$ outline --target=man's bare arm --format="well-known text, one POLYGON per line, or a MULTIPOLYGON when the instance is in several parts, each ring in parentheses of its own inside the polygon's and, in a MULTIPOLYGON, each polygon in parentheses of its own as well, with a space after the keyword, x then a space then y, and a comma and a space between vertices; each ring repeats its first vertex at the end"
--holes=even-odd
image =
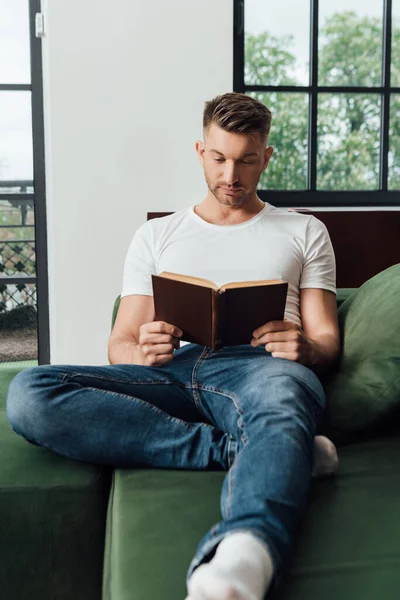
POLYGON ((152 366, 160 366, 172 360, 174 349, 179 347, 179 337, 180 331, 172 325, 164 322, 153 321, 155 314, 153 296, 131 295, 122 298, 120 304, 116 320, 108 343, 108 359, 111 364, 134 364, 152 366))
POLYGON ((109 339, 108 350, 108 359, 111 364, 142 364, 142 357, 138 345, 140 325, 154 320, 154 304, 152 296, 139 295, 125 296, 121 299, 117 315, 112 332, 109 339))
POLYGON ((332 368, 339 358, 341 350, 336 298, 335 294, 326 290, 314 288, 304 288, 300 290, 300 310, 303 329, 310 342, 310 353, 307 367, 308 366, 314 370, 317 374, 322 374, 332 368))
POLYGON ((317 374, 321 374, 334 364, 340 354, 340 338, 335 294, 327 290, 315 289, 301 289, 300 302, 300 307, 302 326, 289 320, 279 321, 271 321, 257 328, 253 333, 253 338, 250 343, 256 347, 264 344, 266 351, 271 352, 273 357, 282 358, 299 362, 313 369, 317 374))

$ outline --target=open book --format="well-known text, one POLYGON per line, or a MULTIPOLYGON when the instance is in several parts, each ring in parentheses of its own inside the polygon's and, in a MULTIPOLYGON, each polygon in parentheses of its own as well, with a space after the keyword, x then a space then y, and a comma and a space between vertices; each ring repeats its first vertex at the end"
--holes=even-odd
POLYGON ((253 331, 262 325, 272 320, 283 320, 285 311, 288 283, 280 280, 271 280, 232 282, 219 287, 211 281, 205 279, 166 272, 152 276, 152 280, 155 309, 155 320, 162 320, 183 330, 182 340, 208 346, 215 350, 228 346, 250 343, 253 331))

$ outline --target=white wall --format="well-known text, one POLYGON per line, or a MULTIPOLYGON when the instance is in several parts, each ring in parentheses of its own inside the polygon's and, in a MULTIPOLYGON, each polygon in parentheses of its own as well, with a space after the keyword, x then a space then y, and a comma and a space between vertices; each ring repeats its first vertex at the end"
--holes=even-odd
POLYGON ((233 67, 233 2, 228 0, 115 0, 111 3, 105 0, 42 0, 46 32, 43 44, 48 227, 51 363, 106 364, 108 339, 113 301, 120 291, 125 253, 135 229, 146 220, 146 211, 177 210, 204 198, 207 190, 194 147, 196 139, 200 139, 204 102, 221 93, 232 91, 233 67))
POLYGON ((232 90, 233 70, 233 1, 228 0, 115 0, 112 4, 107 0, 42 0, 46 33, 43 44, 49 269, 51 363, 107 364, 107 344, 113 303, 121 288, 123 261, 133 233, 145 220, 147 211, 173 211, 201 201, 207 194, 203 174, 194 149, 195 141, 202 136, 201 125, 204 102, 218 94, 232 90))

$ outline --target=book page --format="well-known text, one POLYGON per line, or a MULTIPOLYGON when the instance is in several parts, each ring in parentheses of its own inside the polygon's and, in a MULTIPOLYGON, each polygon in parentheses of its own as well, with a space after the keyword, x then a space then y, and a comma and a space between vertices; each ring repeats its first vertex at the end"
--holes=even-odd
POLYGON ((241 288, 246 287, 252 287, 264 285, 272 285, 286 283, 285 281, 281 280, 262 280, 258 281, 252 281, 236 282, 228 283, 220 287, 220 291, 222 292, 227 289, 241 288))
POLYGON ((209 280, 197 277, 167 272, 162 272, 159 276, 165 278, 183 282, 210 288, 218 290, 218 286, 213 282, 209 280))

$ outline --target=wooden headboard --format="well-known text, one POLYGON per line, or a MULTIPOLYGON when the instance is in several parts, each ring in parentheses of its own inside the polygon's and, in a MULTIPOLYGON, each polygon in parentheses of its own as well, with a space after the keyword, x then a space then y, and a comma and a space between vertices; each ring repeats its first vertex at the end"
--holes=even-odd
MULTIPOLYGON (((301 209, 301 213, 312 214, 326 225, 329 232, 335 253, 337 269, 337 288, 343 288, 358 287, 374 275, 395 264, 400 263, 400 211, 389 210, 385 211, 369 211, 314 211, 301 209)), ((148 212, 147 219, 166 216, 173 212, 148 212)))

